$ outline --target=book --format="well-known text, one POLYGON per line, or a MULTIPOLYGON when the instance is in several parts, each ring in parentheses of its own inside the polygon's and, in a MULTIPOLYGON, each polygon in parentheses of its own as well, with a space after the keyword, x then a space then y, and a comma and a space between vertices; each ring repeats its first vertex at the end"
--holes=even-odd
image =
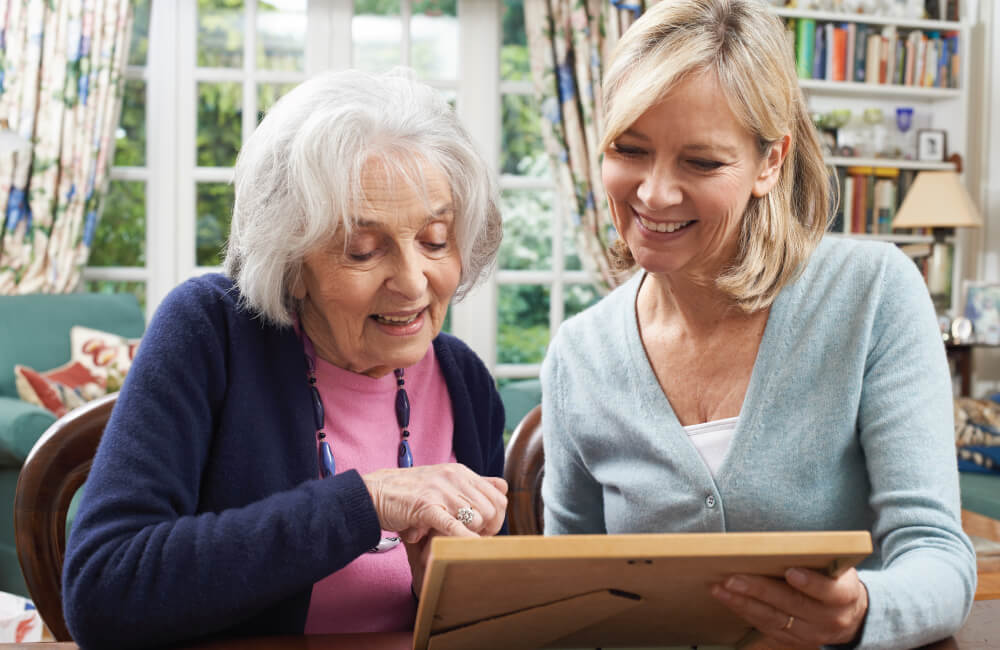
POLYGON ((867 44, 867 37, 870 30, 868 26, 862 24, 858 24, 856 30, 856 38, 854 64, 853 80, 857 82, 862 82, 866 80, 865 76, 867 44))
POLYGON ((839 27, 834 27, 830 24, 831 29, 829 35, 832 41, 831 54, 828 67, 829 74, 828 79, 835 81, 846 81, 846 71, 848 32, 847 28, 839 27))
POLYGON ((826 51, 826 31, 824 25, 818 25, 815 27, 814 46, 814 52, 812 61, 811 78, 816 79, 825 79, 826 51))
POLYGON ((832 218, 829 223, 827 228, 827 232, 840 233, 844 231, 844 190, 846 175, 838 173, 832 175, 830 179, 831 189, 834 193, 831 199, 836 201, 832 218))
POLYGON ((915 55, 914 68, 914 73, 913 86, 924 86, 924 67, 926 59, 927 39, 923 33, 919 33, 915 55))
POLYGON ((872 231, 881 234, 891 234, 893 221, 896 213, 896 183, 895 179, 882 177, 875 181, 875 226, 872 231))
POLYGON ((808 18, 802 18, 797 20, 796 25, 796 67, 799 78, 806 79, 811 78, 815 44, 815 20, 808 18))
POLYGON ((960 20, 961 13, 959 0, 947 0, 946 4, 945 17, 946 20, 956 22, 960 20))
POLYGON ((906 39, 905 70, 903 83, 908 86, 914 86, 915 62, 918 50, 921 33, 915 30, 910 32, 906 39))
POLYGON ((881 76, 880 82, 886 84, 892 84, 895 76, 896 60, 896 46, 898 38, 895 26, 887 26, 883 28, 882 37, 883 37, 882 62, 882 68, 885 72, 881 76))
POLYGON ((881 58, 882 38, 880 34, 876 33, 872 33, 867 36, 866 50, 865 77, 865 82, 871 84, 876 84, 880 83, 880 72, 881 58))
POLYGON ((903 78, 905 70, 905 56, 906 46, 903 38, 896 38, 895 65, 895 74, 892 83, 896 85, 901 85, 904 83, 903 78))
POLYGON ((844 178, 844 190, 842 198, 842 205, 844 206, 843 221, 840 232, 846 233, 850 233, 853 221, 854 209, 854 193, 855 177, 847 174, 845 170, 840 173, 844 178))
POLYGON ((937 85, 936 77, 937 73, 937 65, 939 40, 935 38, 933 39, 928 39, 925 54, 925 60, 923 68, 924 74, 921 85, 925 87, 933 87, 937 85))
POLYGON ((844 56, 845 81, 855 81, 855 52, 857 32, 857 24, 852 22, 846 24, 847 39, 845 57, 844 56))

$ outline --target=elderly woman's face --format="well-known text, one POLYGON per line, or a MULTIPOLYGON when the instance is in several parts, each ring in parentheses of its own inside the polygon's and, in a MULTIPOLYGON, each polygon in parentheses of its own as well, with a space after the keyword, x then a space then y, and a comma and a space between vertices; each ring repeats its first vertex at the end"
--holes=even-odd
POLYGON ((301 320, 321 357, 336 365, 358 373, 380 376, 396 368, 415 364, 426 354, 433 338, 440 332, 450 300, 459 285, 461 264, 455 236, 455 213, 447 179, 441 171, 425 164, 426 192, 403 179, 387 176, 380 165, 367 165, 362 182, 369 201, 349 236, 342 232, 327 245, 306 256, 301 280, 292 293, 302 301, 301 320))
POLYGON ((776 154, 761 158, 755 137, 733 115, 713 72, 684 79, 661 103, 649 109, 612 143, 603 160, 602 177, 612 205, 615 224, 639 265, 651 273, 684 273, 692 276, 714 278, 736 255, 740 221, 751 194, 763 197, 777 180, 783 153, 778 145, 776 154))

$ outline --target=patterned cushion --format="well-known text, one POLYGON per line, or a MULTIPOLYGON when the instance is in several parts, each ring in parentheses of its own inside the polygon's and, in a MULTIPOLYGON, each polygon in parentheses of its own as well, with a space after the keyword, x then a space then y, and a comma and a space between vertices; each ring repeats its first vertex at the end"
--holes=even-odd
POLYGON ((44 372, 39 372, 31 368, 20 365, 15 365, 15 382, 19 396, 23 400, 43 407, 60 417, 70 410, 105 394, 105 381, 91 373, 89 369, 79 362, 71 362, 63 366, 44 372))
POLYGON ((983 472, 987 473, 1000 472, 1000 405, 994 399, 978 400, 961 397, 954 401, 956 444, 959 470, 967 472, 983 472))
POLYGON ((118 335, 81 326, 75 326, 70 329, 71 351, 71 359, 84 365, 96 376, 102 379, 108 392, 119 390, 131 364, 139 343, 139 339, 127 339, 118 335))

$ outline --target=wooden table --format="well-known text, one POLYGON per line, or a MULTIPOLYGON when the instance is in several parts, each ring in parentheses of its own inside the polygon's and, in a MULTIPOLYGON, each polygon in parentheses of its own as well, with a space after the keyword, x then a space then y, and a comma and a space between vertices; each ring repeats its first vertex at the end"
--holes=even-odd
MULTIPOLYGON (((400 633, 302 636, 264 637, 221 641, 186 647, 201 650, 410 650, 412 642, 412 633, 400 633)), ((924 647, 924 650, 982 649, 1000 646, 1000 600, 981 600, 975 602, 968 620, 956 636, 924 647)), ((73 643, 0 644, 0 650, 78 650, 78 646, 73 643)))

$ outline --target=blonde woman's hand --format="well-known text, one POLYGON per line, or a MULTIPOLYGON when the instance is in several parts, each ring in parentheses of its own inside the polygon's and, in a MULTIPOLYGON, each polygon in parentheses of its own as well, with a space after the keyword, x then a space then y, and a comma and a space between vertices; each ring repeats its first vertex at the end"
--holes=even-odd
POLYGON ((391 531, 398 531, 404 542, 416 543, 431 531, 444 535, 472 537, 483 535, 495 535, 502 526, 505 517, 507 484, 502 478, 480 476, 465 466, 457 463, 450 463, 399 469, 381 469, 362 476, 371 496, 382 528, 391 531), (464 514, 467 521, 463 523, 458 517, 464 514))
POLYGON ((793 568, 786 571, 784 580, 761 576, 741 575, 730 576, 722 584, 712 586, 712 595, 759 631, 785 645, 813 647, 849 643, 857 637, 865 618, 868 607, 868 594, 855 569, 850 569, 836 578, 808 569, 793 568))

